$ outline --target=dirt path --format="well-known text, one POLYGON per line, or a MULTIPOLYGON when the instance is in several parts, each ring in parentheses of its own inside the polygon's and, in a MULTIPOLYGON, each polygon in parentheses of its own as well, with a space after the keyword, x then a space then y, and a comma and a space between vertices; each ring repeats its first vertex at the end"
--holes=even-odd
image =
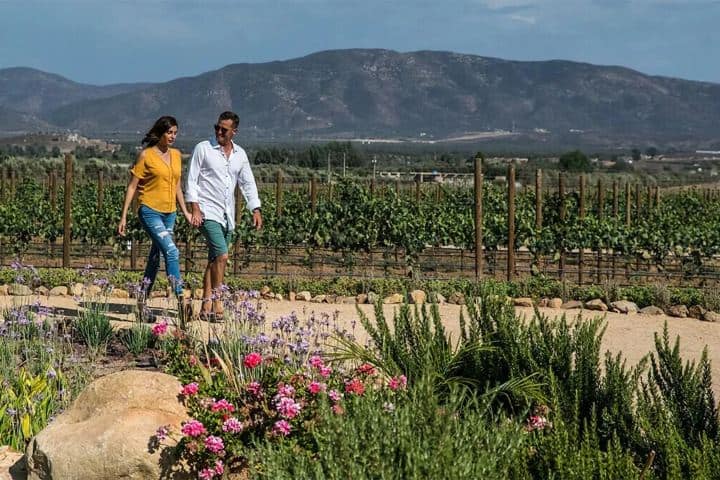
MULTIPOLYGON (((707 346, 714 380, 716 397, 720 399, 720 324, 702 322, 695 319, 682 319, 665 316, 629 315, 604 313, 607 329, 603 339, 603 349, 616 353, 620 352, 630 365, 634 365, 645 355, 654 350, 654 332, 661 333, 665 322, 667 321, 671 342, 679 335, 681 343, 681 354, 684 359, 699 359, 704 347, 707 346)), ((352 330, 352 323, 359 319, 355 305, 347 304, 319 304, 303 302, 275 301, 263 301, 267 319, 271 321, 282 315, 288 314, 294 311, 303 316, 311 312, 333 314, 337 313, 340 322, 348 331, 352 330)), ((462 307, 448 304, 440 306, 440 313, 444 324, 454 338, 458 338, 459 328, 458 319, 462 307)), ((128 327, 131 323, 128 317, 132 304, 131 300, 113 300, 110 306, 110 314, 118 327, 128 327)), ((70 297, 43 297, 41 301, 45 305, 56 308, 58 312, 71 315, 78 310, 78 304, 70 297)), ((598 312, 541 308, 542 313, 551 317, 557 317, 564 314, 571 318, 580 315, 584 318, 594 318, 598 312)), ((152 299, 151 306, 158 312, 166 311, 174 316, 174 307, 171 302, 164 298, 152 299)), ((0 308, 5 308, 14 304, 29 303, 34 300, 29 297, 0 297, 0 308)), ((534 314, 532 308, 517 308, 516 312, 529 318, 534 314)), ((369 305, 360 305, 361 310, 373 319, 373 307, 369 305)), ((384 309, 387 318, 391 319, 396 306, 386 305, 384 309)), ((359 340, 365 339, 358 322, 355 333, 359 340)), ((200 322, 199 328, 206 332, 207 324, 200 322)))

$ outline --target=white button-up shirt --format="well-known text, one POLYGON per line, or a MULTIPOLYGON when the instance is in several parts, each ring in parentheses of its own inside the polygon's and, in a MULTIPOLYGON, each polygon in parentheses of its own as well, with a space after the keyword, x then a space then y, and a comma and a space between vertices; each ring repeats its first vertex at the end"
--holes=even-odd
POLYGON ((235 228, 235 184, 239 186, 244 198, 247 209, 251 211, 261 206, 255 181, 246 152, 239 146, 233 142, 233 151, 227 159, 222 148, 214 138, 207 141, 200 142, 194 149, 190 164, 185 193, 186 202, 198 203, 204 219, 216 221, 231 230, 235 228))

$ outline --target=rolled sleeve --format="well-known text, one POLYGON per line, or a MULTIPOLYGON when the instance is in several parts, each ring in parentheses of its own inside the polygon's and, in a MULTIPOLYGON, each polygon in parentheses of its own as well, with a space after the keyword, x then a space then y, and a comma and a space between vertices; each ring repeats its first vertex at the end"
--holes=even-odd
POLYGON ((249 162, 246 158, 238 174, 238 185, 245 201, 246 208, 251 211, 261 207, 261 204, 255 180, 249 162))

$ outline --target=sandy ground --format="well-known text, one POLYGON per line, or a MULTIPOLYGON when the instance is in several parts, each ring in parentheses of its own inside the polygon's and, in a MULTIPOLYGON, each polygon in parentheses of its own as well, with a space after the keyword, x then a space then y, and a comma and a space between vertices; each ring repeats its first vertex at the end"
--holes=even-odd
MULTIPOLYGON (((690 318, 682 319, 665 316, 631 315, 604 313, 607 329, 603 338, 602 349, 616 353, 620 352, 630 365, 637 363, 642 357, 654 350, 654 332, 661 333, 665 322, 667 321, 671 342, 679 335, 682 357, 687 360, 699 359, 703 349, 707 346, 712 368, 716 397, 720 398, 720 324, 705 322, 690 318)), ((359 319, 356 306, 351 304, 322 304, 271 300, 262 302, 269 321, 294 311, 301 317, 311 312, 337 314, 340 322, 348 331, 352 330, 351 324, 359 319)), ((129 327, 133 317, 131 313, 133 301, 111 299, 110 314, 118 328, 129 327)), ((74 315, 81 306, 70 297, 43 297, 40 302, 55 309, 58 314, 74 315)), ((461 307, 456 305, 441 305, 440 312, 443 323, 454 338, 458 338, 459 326, 458 321, 461 307)), ((585 319, 596 317, 601 312, 540 308, 541 313, 553 318, 566 314, 571 319, 579 315, 585 319)), ((174 303, 164 298, 152 299, 150 306, 161 315, 165 312, 174 316, 174 303)), ((28 297, 0 297, 0 308, 5 308, 14 304, 29 303, 37 299, 28 297)), ((517 308, 516 312, 529 318, 535 313, 531 308, 517 308)), ((373 319, 373 307, 370 305, 359 305, 360 309, 373 319)), ((396 306, 385 305, 386 318, 391 319, 396 306)), ((208 325, 204 322, 193 322, 202 332, 207 332, 208 325)), ((364 334, 358 322, 354 333, 362 341, 364 334)), ((195 310, 199 308, 199 302, 195 303, 195 310)))

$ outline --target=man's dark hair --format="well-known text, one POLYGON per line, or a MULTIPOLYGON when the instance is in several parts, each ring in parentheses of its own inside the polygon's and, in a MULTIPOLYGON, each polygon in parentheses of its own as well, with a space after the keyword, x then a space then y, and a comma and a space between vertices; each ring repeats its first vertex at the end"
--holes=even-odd
POLYGON ((239 118, 237 114, 231 111, 226 111, 222 113, 219 116, 217 121, 230 120, 233 122, 233 128, 237 128, 239 124, 239 118))

